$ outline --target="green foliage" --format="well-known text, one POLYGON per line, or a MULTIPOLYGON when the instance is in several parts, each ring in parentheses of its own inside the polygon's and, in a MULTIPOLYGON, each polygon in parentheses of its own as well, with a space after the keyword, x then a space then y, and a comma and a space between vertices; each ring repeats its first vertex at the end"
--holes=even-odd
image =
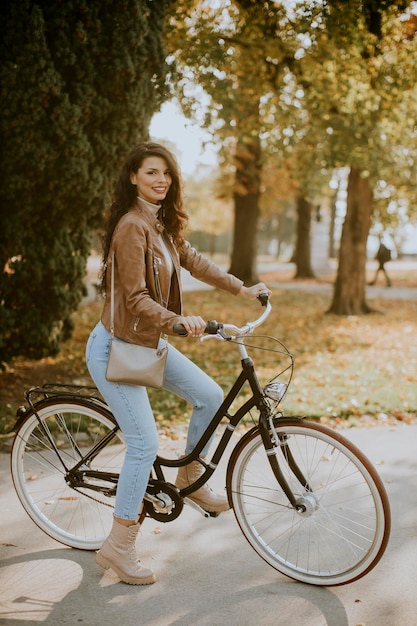
MULTIPOLYGON (((415 106, 417 95, 417 41, 415 21, 401 13, 409 2, 367 0, 314 2, 307 0, 291 3, 279 3, 272 0, 227 0, 217 3, 201 2, 193 11, 188 3, 182 4, 188 14, 183 26, 187 34, 172 50, 183 70, 183 84, 190 80, 197 81, 211 97, 213 113, 210 120, 224 142, 224 156, 233 151, 235 166, 235 194, 240 200, 242 190, 252 207, 257 206, 257 194, 250 198, 251 188, 256 190, 261 166, 267 161, 274 163, 276 172, 286 167, 294 181, 295 193, 309 202, 316 202, 335 168, 348 167, 366 181, 369 200, 366 205, 356 196, 348 201, 347 212, 357 211, 362 224, 359 246, 355 227, 341 239, 339 267, 346 266, 342 260, 356 261, 350 272, 340 273, 335 308, 341 314, 368 310, 364 296, 364 266, 366 259, 366 245, 372 213, 374 188, 383 187, 385 192, 378 197, 393 206, 417 205, 415 106), (260 151, 254 149, 252 161, 245 159, 252 145, 256 145, 255 138, 260 140, 260 151), (353 309, 347 301, 354 301, 353 309)), ((248 266, 253 242, 245 238, 245 227, 255 237, 257 216, 246 212, 248 208, 242 200, 235 208, 235 226, 231 270, 246 280, 245 261, 239 254, 244 247, 248 266)), ((184 88, 186 104, 191 112, 193 105, 188 94, 194 92, 184 88)), ((281 182, 276 176, 273 181, 278 188, 281 182)))
POLYGON ((190 88, 189 82, 196 81, 210 96, 209 122, 221 139, 225 158, 235 151, 237 133, 245 135, 256 134, 262 138, 264 162, 276 163, 276 169, 286 167, 305 195, 312 199, 331 177, 332 167, 352 166, 372 176, 373 183, 381 179, 391 187, 391 198, 407 197, 413 206, 417 194, 414 163, 417 159, 414 122, 417 93, 417 40, 414 21, 406 19, 402 13, 410 3, 406 0, 355 0, 301 1, 293 4, 250 0, 225 1, 216 4, 179 2, 176 16, 172 17, 168 34, 168 45, 178 64, 177 69, 181 77, 175 84, 185 111, 194 115, 201 111, 201 94, 190 88))
POLYGON ((412 190, 413 183, 404 167, 407 154, 416 158, 415 143, 412 120, 415 107, 416 66, 415 61, 417 49, 415 38, 407 39, 404 23, 400 18, 400 3, 388 2, 378 3, 378 10, 374 2, 334 2, 330 3, 329 15, 309 30, 310 45, 303 55, 305 104, 310 113, 317 112, 316 122, 326 138, 328 151, 325 158, 331 166, 350 165, 371 175, 374 183, 381 178, 399 187, 405 184, 412 190))
POLYGON ((90 0, 51 2, 45 0, 12 2, 2 3, 0 54, 2 95, 0 107, 1 119, 1 167, 3 182, 0 192, 0 362, 19 354, 39 357, 58 352, 61 341, 71 332, 71 314, 83 295, 83 280, 91 230, 100 223, 112 183, 121 159, 136 142, 147 137, 150 119, 165 97, 165 57, 162 39, 165 12, 170 0, 151 2, 144 0, 90 0))

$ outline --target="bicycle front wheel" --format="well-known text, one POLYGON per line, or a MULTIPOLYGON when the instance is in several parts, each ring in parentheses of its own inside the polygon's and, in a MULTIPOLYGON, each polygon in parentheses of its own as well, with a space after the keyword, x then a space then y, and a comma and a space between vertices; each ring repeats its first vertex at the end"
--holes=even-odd
POLYGON ((276 455, 280 467, 297 501, 297 511, 288 501, 272 471, 258 428, 251 429, 237 445, 230 459, 227 476, 228 495, 241 530, 255 551, 269 564, 282 573, 296 580, 311 584, 328 586, 345 584, 361 578, 377 564, 385 551, 390 531, 390 506, 384 485, 368 459, 350 442, 333 430, 314 423, 294 418, 278 418, 274 420, 275 435, 278 444, 276 455), (294 474, 294 463, 301 472, 305 482, 294 474))
POLYGON ((16 492, 25 510, 38 527, 55 540, 71 547, 96 551, 110 532, 113 519, 114 497, 105 491, 112 489, 112 484, 100 478, 100 471, 119 475, 125 452, 125 446, 122 435, 110 413, 106 409, 85 401, 51 399, 42 403, 38 411, 39 421, 34 413, 29 413, 17 431, 11 453, 11 472, 16 492), (88 478, 81 477, 78 485, 71 483, 69 471, 85 459, 80 468, 82 476, 83 469, 89 473, 88 478), (89 451, 108 434, 111 440, 92 458, 88 458, 89 451))

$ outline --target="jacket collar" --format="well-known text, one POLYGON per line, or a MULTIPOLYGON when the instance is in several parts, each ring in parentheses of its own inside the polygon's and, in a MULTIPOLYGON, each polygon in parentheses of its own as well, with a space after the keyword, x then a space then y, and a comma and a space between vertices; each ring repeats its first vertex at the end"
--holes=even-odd
POLYGON ((165 229, 164 225, 158 219, 147 206, 145 202, 144 202, 139 198, 137 198, 136 204, 134 207, 134 209, 139 211, 145 220, 151 225, 161 234, 165 229))

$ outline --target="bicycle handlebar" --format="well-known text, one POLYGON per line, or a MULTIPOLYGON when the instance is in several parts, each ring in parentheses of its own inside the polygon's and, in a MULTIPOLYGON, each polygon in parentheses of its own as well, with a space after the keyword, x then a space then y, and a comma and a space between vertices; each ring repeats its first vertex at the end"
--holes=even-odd
MULTIPOLYGON (((262 324, 269 315, 272 309, 267 293, 262 293, 257 297, 261 304, 266 309, 259 318, 252 322, 248 322, 241 328, 231 324, 220 323, 214 320, 211 320, 207 322, 204 332, 208 337, 201 337, 201 340, 208 339, 212 336, 225 340, 230 339, 234 336, 245 335, 250 333, 257 327, 262 324), (233 335, 226 334, 226 331, 231 331, 233 335)), ((173 329, 176 334, 183 337, 188 336, 188 334, 183 324, 179 323, 174 325, 173 329)))
MULTIPOLYGON (((206 334, 211 334, 216 335, 219 330, 219 328, 223 325, 214 320, 209 320, 206 325, 204 332, 206 334)), ((188 333, 182 323, 178 323, 174 325, 173 329, 176 334, 180 336, 188 336, 188 333)))

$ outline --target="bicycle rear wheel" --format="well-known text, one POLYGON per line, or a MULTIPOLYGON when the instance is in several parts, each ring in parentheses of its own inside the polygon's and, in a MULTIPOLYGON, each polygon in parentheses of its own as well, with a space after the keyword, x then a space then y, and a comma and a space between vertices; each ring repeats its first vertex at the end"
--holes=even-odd
POLYGON ((367 574, 378 562, 384 553, 390 533, 390 509, 387 494, 382 482, 369 460, 350 442, 336 432, 317 424, 293 418, 278 418, 274 421, 279 447, 276 452, 278 462, 289 485, 304 511, 300 512, 291 506, 273 474, 257 427, 248 432, 237 445, 230 459, 227 475, 227 490, 238 524, 249 543, 264 560, 283 574, 305 583, 328 586, 349 583, 367 574), (307 489, 296 477, 288 465, 289 450, 308 483, 307 489))
POLYGON ((97 478, 90 477, 82 480, 91 486, 70 486, 68 470, 75 467, 94 445, 113 430, 115 437, 92 459, 83 464, 81 469, 103 471, 119 475, 125 452, 125 447, 121 433, 111 415, 106 409, 84 400, 53 399, 43 402, 37 410, 41 423, 33 413, 29 413, 18 429, 11 453, 11 472, 16 492, 25 510, 38 527, 57 541, 74 548, 95 550, 100 547, 110 531, 113 519, 114 497, 100 492, 94 488, 112 488, 112 484, 97 478), (55 452, 51 439, 56 447, 55 452))

